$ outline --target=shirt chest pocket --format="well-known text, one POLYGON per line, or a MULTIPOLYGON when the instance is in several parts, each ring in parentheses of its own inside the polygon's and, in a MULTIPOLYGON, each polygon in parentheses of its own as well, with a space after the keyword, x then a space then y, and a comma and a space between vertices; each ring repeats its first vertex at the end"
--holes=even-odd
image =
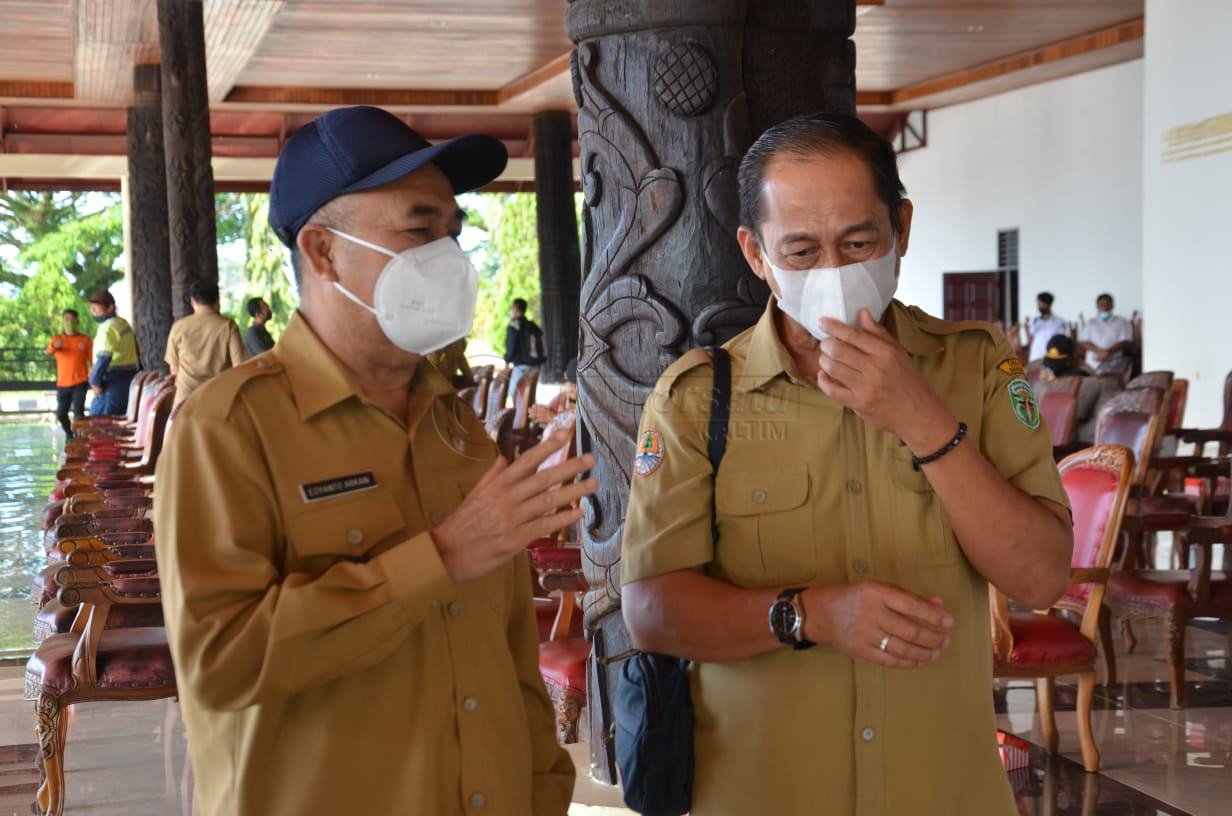
POLYGON ((718 474, 715 487, 715 503, 718 516, 719 538, 716 554, 718 565, 735 584, 753 587, 773 587, 808 583, 816 576, 818 556, 813 507, 809 501, 810 477, 808 466, 802 464, 718 474))
POLYGON ((912 453, 904 444, 891 449, 886 461, 887 483, 891 489, 888 503, 891 514, 881 522, 890 525, 893 531, 894 551, 899 560, 912 565, 925 566, 953 564, 960 560, 960 553, 949 522, 940 501, 924 473, 912 465, 912 453))
POLYGON ((315 573, 323 572, 333 562, 342 559, 360 559, 366 556, 379 544, 405 528, 405 519, 390 495, 379 489, 352 496, 328 499, 287 522, 287 537, 293 569, 315 573))

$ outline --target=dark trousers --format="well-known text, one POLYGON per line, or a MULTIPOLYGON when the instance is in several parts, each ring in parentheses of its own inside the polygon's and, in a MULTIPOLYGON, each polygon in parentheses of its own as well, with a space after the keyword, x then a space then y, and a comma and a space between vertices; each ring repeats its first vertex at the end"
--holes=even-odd
POLYGON ((131 383, 137 372, 136 367, 119 369, 110 368, 104 376, 103 393, 96 396, 91 402, 89 412, 91 416, 103 416, 107 415, 122 416, 127 412, 128 393, 131 383))
POLYGON ((67 435, 72 436, 70 416, 70 406, 72 411, 73 419, 82 419, 85 415, 85 400, 88 389, 88 384, 84 382, 73 386, 57 387, 57 408, 56 415, 59 422, 67 435))

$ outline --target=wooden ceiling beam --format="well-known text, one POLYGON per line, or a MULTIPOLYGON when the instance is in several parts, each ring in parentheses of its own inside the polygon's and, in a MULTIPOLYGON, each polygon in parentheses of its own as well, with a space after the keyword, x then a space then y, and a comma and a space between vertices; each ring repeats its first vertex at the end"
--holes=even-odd
POLYGON ((438 106, 495 106, 499 103, 497 90, 395 89, 369 88, 325 88, 250 86, 236 86, 228 93, 225 102, 230 103, 269 104, 301 104, 330 106, 359 105, 363 104, 390 107, 438 106))
POLYGON ((0 79, 0 98, 74 98, 74 84, 70 82, 52 82, 21 80, 6 80, 0 79))
POLYGON ((1031 50, 1021 52, 888 92, 878 92, 890 94, 890 102, 868 103, 900 106, 948 92, 962 87, 1000 78, 1011 74, 1141 40, 1144 34, 1144 18, 1138 18, 1031 50))
POLYGON ((572 51, 564 53, 542 66, 511 81, 496 92, 497 104, 501 104, 515 97, 520 96, 569 71, 572 51))

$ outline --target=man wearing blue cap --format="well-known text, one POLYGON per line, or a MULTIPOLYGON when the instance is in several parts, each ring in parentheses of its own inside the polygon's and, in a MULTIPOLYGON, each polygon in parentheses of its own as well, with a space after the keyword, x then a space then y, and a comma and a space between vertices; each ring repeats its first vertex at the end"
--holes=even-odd
POLYGON ((443 375, 423 358, 468 334, 476 298, 477 274, 453 238, 459 214, 454 195, 489 183, 505 168, 506 151, 496 139, 475 135, 432 146, 395 116, 374 107, 332 110, 294 134, 278 159, 271 190, 270 224, 291 251, 302 302, 274 349, 211 380, 184 402, 159 467, 155 507, 163 598, 202 814, 227 814, 494 814, 558 816, 568 810, 575 770, 554 739, 554 716, 538 672, 538 646, 525 547, 579 519, 569 503, 595 491, 593 480, 575 481, 592 463, 587 456, 536 472, 541 462, 567 442, 567 434, 554 437, 507 465, 443 375))

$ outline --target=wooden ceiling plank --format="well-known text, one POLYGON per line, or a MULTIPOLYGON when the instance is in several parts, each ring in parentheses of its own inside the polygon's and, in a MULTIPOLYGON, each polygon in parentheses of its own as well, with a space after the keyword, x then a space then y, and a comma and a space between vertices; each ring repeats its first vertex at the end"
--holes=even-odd
POLYGON ((224 101, 265 38, 274 22, 286 5, 286 0, 205 0, 204 11, 209 97, 212 102, 224 101))
POLYGON ((965 86, 984 82, 1029 69, 1142 40, 1144 32, 1144 19, 1140 17, 1116 25, 981 64, 896 90, 892 93, 893 104, 899 105, 944 93, 965 86))

